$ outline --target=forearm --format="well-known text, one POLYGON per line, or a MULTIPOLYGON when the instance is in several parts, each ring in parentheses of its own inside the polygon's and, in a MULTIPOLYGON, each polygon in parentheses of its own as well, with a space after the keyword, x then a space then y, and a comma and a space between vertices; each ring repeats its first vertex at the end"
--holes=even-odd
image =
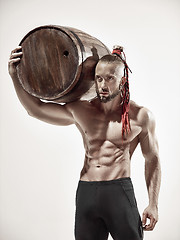
POLYGON ((153 206, 157 207, 158 205, 158 200, 160 188, 161 180, 161 170, 160 161, 158 156, 156 156, 152 158, 145 161, 145 174, 146 184, 148 192, 149 200, 149 205, 155 207, 153 206))
POLYGON ((16 93, 21 103, 30 115, 32 115, 33 112, 38 111, 39 105, 42 103, 41 100, 31 95, 24 90, 20 83, 17 75, 13 75, 15 76, 12 76, 13 83, 16 91, 16 93))

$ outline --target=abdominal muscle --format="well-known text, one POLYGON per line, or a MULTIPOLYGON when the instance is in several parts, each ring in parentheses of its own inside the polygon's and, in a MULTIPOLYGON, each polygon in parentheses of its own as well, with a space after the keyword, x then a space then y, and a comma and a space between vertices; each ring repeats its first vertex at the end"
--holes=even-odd
POLYGON ((80 175, 80 180, 87 181, 96 181, 111 180, 130 176, 130 165, 129 148, 127 144, 126 147, 121 147, 123 146, 118 147, 112 143, 106 140, 100 145, 97 143, 95 143, 86 148, 85 159, 83 168, 80 175))

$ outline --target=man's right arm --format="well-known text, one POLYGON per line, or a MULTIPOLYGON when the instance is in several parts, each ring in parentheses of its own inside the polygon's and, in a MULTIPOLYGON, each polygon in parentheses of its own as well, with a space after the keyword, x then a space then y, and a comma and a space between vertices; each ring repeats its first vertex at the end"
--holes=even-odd
POLYGON ((19 62, 22 55, 22 52, 17 52, 21 50, 21 47, 18 47, 11 52, 11 55, 8 63, 9 73, 13 81, 16 92, 19 99, 21 103, 27 111, 29 115, 38 119, 46 122, 52 124, 66 126, 74 123, 74 119, 72 114, 71 113, 68 109, 67 104, 62 105, 54 103, 46 103, 35 97, 26 92, 22 87, 20 83, 17 75, 16 66, 19 62))

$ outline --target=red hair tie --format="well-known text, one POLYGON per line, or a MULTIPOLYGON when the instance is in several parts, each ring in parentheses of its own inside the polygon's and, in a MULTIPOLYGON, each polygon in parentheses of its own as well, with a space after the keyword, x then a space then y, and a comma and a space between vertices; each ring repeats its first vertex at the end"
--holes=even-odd
POLYGON ((121 55, 121 52, 123 52, 119 49, 114 49, 112 53, 112 54, 116 54, 121 55))

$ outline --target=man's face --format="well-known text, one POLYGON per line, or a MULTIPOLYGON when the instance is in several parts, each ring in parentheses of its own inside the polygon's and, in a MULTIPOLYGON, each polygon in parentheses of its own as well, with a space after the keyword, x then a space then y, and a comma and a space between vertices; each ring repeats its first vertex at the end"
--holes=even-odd
POLYGON ((124 65, 120 63, 109 63, 101 62, 101 61, 97 64, 95 74, 95 82, 97 95, 100 100, 100 101, 105 103, 112 100, 112 99, 118 95, 120 91, 119 88, 120 83, 122 78, 124 74, 124 65))

